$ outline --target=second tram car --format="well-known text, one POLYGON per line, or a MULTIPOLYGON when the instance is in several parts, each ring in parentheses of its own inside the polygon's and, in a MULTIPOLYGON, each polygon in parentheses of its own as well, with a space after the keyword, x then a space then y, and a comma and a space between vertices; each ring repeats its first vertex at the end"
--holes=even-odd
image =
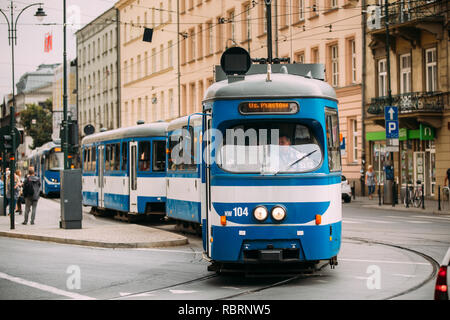
POLYGON ((152 214, 161 214, 165 212, 166 190, 166 166, 165 162, 166 154, 166 134, 167 122, 157 122, 92 134, 82 139, 82 189, 83 205, 92 206, 94 210, 113 210, 120 213, 133 215, 152 214))

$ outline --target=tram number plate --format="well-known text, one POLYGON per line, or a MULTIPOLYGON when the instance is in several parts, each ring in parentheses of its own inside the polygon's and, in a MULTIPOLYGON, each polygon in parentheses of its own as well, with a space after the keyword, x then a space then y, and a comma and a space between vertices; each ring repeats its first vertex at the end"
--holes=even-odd
POLYGON ((248 207, 236 207, 231 210, 233 211, 225 211, 225 215, 228 216, 239 216, 237 217, 244 216, 248 216, 248 207))

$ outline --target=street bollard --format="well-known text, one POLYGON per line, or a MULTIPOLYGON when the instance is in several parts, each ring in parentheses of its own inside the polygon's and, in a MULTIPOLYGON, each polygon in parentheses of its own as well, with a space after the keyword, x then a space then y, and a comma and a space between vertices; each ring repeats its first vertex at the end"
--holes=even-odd
POLYGON ((395 193, 396 183, 394 180, 392 187, 392 207, 395 207, 395 193))
POLYGON ((424 200, 425 200, 424 193, 424 184, 422 184, 422 209, 425 209, 425 205, 424 200))
POLYGON ((379 202, 379 206, 381 206, 381 189, 380 191, 381 186, 379 183, 378 188, 378 192, 379 202))
POLYGON ((409 208, 409 192, 408 181, 406 184, 406 193, 405 198, 406 200, 405 199, 406 203, 406 208, 409 208))
POLYGON ((355 181, 353 181, 352 191, 351 189, 353 198, 355 200, 356 197, 355 192, 355 181))
POLYGON ((440 184, 438 187, 438 211, 441 211, 441 204, 440 189, 440 184))

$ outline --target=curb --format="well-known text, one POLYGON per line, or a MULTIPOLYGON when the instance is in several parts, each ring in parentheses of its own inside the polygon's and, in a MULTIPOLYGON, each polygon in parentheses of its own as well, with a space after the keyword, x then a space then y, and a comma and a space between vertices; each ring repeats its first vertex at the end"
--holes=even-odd
POLYGON ((397 205, 394 207, 388 206, 390 207, 385 207, 384 205, 380 206, 379 206, 375 204, 360 204, 355 203, 351 204, 347 204, 347 206, 352 207, 361 207, 371 209, 386 210, 405 212, 412 212, 419 213, 430 214, 438 216, 449 216, 450 212, 445 211, 431 210, 416 208, 412 208, 398 207, 402 205, 397 205))
POLYGON ((75 245, 95 247, 110 248, 145 248, 166 247, 177 246, 187 244, 189 243, 188 239, 184 236, 183 239, 171 240, 167 240, 148 242, 124 243, 105 242, 85 240, 70 239, 47 236, 24 234, 0 231, 0 236, 6 237, 40 241, 53 242, 63 244, 70 244, 75 245))

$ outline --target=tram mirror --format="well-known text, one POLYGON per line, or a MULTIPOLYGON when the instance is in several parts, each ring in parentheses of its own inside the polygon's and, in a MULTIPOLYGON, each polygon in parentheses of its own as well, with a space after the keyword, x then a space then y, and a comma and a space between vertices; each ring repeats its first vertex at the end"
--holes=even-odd
POLYGON ((243 75, 250 69, 251 63, 251 59, 249 53, 244 49, 240 47, 231 47, 225 51, 222 55, 221 59, 220 64, 224 72, 228 75, 232 75, 236 74, 239 75, 243 75))

